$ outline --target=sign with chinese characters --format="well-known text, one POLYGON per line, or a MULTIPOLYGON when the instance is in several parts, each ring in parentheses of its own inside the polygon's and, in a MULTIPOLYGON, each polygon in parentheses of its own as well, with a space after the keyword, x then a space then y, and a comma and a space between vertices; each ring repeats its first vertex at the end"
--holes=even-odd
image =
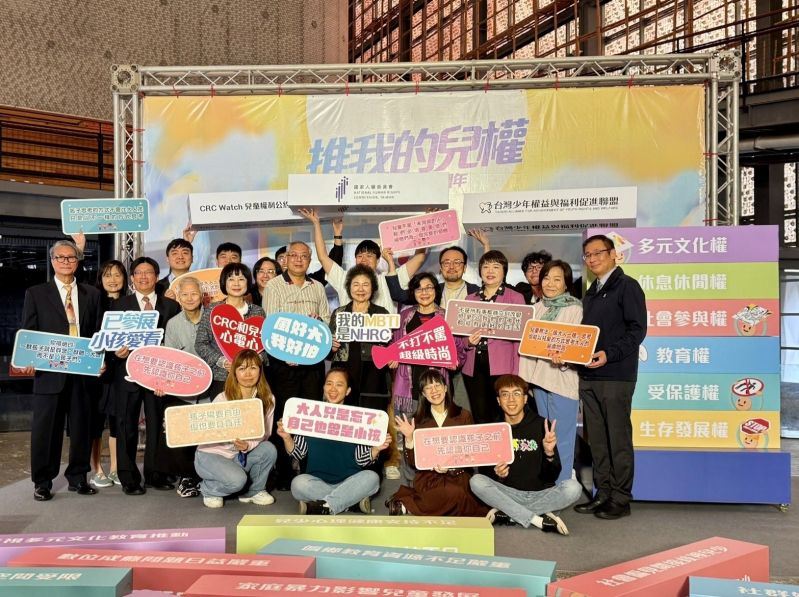
POLYGON ((312 365, 325 359, 328 355, 332 346, 332 335, 327 325, 319 320, 304 315, 280 312, 268 316, 262 326, 262 343, 268 355, 286 362, 302 365, 312 365))
POLYGON ((301 207, 317 208, 320 214, 397 212, 415 213, 431 207, 447 208, 449 204, 449 187, 448 174, 443 172, 425 173, 379 174, 357 174, 353 173, 331 174, 288 174, 288 199, 290 207, 294 210, 301 207))
POLYGON ((672 447, 695 448, 736 448, 755 449, 780 448, 780 413, 776 411, 726 411, 633 410, 631 416, 634 444, 638 447, 661 447, 665 445, 672 447))
POLYGON ((87 567, 62 567, 58 562, 50 565, 29 567, 24 565, 0 569, 0 597, 29 597, 55 595, 62 597, 114 597, 130 594, 133 585, 132 572, 126 565, 115 568, 98 569, 87 567))
POLYGON ((384 221, 379 224, 380 245, 385 248, 391 248, 394 252, 431 247, 456 243, 460 240, 461 233, 456 210, 450 209, 425 214, 384 221))
POLYGON ((95 547, 114 550, 197 551, 225 553, 226 532, 224 527, 210 527, 208 528, 192 528, 145 530, 130 530, 78 532, 62 532, 0 535, 0 565, 4 566, 12 559, 33 547, 95 547))
POLYGON ((477 330, 483 330, 482 337, 519 341, 523 338, 525 325, 534 315, 533 306, 525 305, 506 304, 473 300, 450 300, 447 304, 445 316, 447 322, 454 335, 469 336, 477 330))
POLYGON ((519 348, 520 355, 551 360, 553 356, 560 356, 565 362, 581 364, 587 364, 591 361, 599 335, 599 328, 595 326, 581 325, 531 319, 527 321, 519 348))
POLYGON ((116 568, 133 569, 133 589, 183 592, 204 574, 225 574, 229 575, 244 574, 264 576, 313 577, 315 569, 313 557, 265 555, 235 555, 223 553, 186 552, 170 551, 120 551, 105 549, 62 547, 43 548, 34 547, 11 562, 11 566, 48 566, 70 568, 116 568))
POLYGON ((213 377, 212 371, 207 363, 195 355, 181 350, 160 346, 145 346, 133 350, 126 360, 127 380, 148 389, 179 397, 193 397, 203 393, 210 387, 213 377))
POLYGON ((289 398, 285 405, 282 419, 284 428, 288 433, 378 447, 384 442, 388 425, 388 414, 383 411, 340 404, 336 404, 300 398, 289 398))
POLYGON ((487 232, 519 232, 578 233, 590 226, 622 227, 635 225, 637 214, 637 187, 608 187, 604 188, 560 189, 502 192, 468 193, 464 194, 462 219, 464 229, 479 228, 487 232))
POLYGON ((413 434, 415 467, 420 470, 429 470, 437 467, 446 468, 465 468, 483 466, 492 466, 502 463, 512 463, 514 459, 511 428, 507 422, 423 429, 416 429, 413 434))
POLYGON ((170 284, 170 289, 176 292, 176 285, 178 281, 185 277, 192 277, 198 280, 200 284, 203 297, 203 306, 208 307, 210 303, 220 301, 225 299, 225 295, 221 293, 219 284, 220 280, 221 268, 207 268, 202 270, 191 271, 175 278, 170 284))
POLYGON ((99 376, 104 359, 103 353, 94 351, 90 346, 90 340, 86 338, 21 329, 16 332, 11 364, 17 368, 24 368, 31 365, 37 370, 95 376, 99 376))
POLYGON ((386 597, 473 597, 526 597, 527 593, 523 588, 502 588, 447 584, 443 580, 435 584, 425 584, 409 582, 388 582, 369 580, 330 579, 318 578, 299 582, 295 579, 235 576, 207 575, 201 578, 183 593, 183 597, 241 597, 278 595, 282 597, 286 594, 307 597, 323 594, 386 597))
POLYGON ((387 347, 377 346, 372 346, 372 357, 376 367, 381 368, 391 361, 397 361, 403 363, 425 365, 431 367, 446 367, 450 368, 458 366, 458 358, 455 343, 450 329, 443 317, 437 315, 424 324, 387 347))
POLYGON ((639 350, 639 373, 733 373, 745 371, 751 374, 770 373, 778 370, 780 349, 778 337, 753 337, 749 338, 727 337, 675 337, 653 336, 645 339, 639 350))
POLYGON ((589 229, 587 235, 604 234, 614 242, 618 264, 730 263, 778 262, 778 245, 771 241, 777 236, 777 226, 711 226, 713 227, 629 228, 624 230, 606 229, 589 229))
POLYGON ((132 350, 144 346, 157 346, 161 344, 165 331, 157 326, 160 313, 156 309, 144 311, 106 311, 103 316, 101 329, 92 336, 89 346, 95 351, 115 351, 121 348, 126 347, 132 350))
POLYGON ((258 191, 195 193, 189 194, 189 211, 192 227, 199 230, 247 229, 260 225, 278 226, 300 224, 306 221, 303 217, 296 214, 288 207, 288 194, 286 190, 262 190, 258 191))
POLYGON ((779 411, 780 403, 780 381, 778 373, 762 374, 731 373, 721 374, 703 374, 698 372, 677 374, 671 373, 639 373, 633 399, 633 409, 660 410, 779 411))
POLYGON ((753 301, 746 299, 723 299, 719 300, 703 299, 698 300, 656 299, 647 300, 648 329, 647 336, 778 336, 780 332, 779 327, 779 318, 774 315, 779 312, 779 301, 775 298, 753 301))
POLYGON ((374 314, 339 311, 336 314, 336 321, 335 340, 343 343, 352 342, 385 343, 392 341, 393 330, 399 328, 400 322, 400 314, 374 314))
POLYGON ((235 439, 246 440, 262 438, 265 434, 263 402, 258 398, 227 401, 168 407, 165 411, 165 424, 167 445, 171 448, 231 441, 235 439))
POLYGON ((110 234, 126 232, 144 232, 149 230, 149 202, 145 199, 134 199, 105 198, 101 199, 67 199, 61 201, 62 231, 67 235, 80 233, 87 234, 110 234))
POLYGON ((738 264, 705 262, 696 264, 631 264, 622 266, 625 273, 638 281, 648 300, 657 299, 744 299, 750 302, 757 302, 757 299, 771 299, 778 298, 778 270, 777 263, 746 263, 738 264))
POLYGON ((212 333, 220 350, 227 359, 232 362, 236 355, 243 350, 248 349, 261 353, 264 349, 261 337, 261 330, 265 318, 261 316, 252 316, 245 320, 237 309, 231 305, 225 304, 219 304, 213 308, 210 314, 210 321, 212 333))
POLYGON ((692 575, 689 579, 689 590, 688 597, 738 597, 745 596, 768 597, 799 597, 799 585, 779 584, 767 582, 753 582, 749 580, 710 578, 705 578, 692 575))

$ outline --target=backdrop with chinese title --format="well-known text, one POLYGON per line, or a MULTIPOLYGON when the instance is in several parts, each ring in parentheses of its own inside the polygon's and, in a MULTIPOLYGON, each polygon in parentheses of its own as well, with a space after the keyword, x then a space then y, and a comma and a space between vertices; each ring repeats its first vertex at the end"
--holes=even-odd
MULTIPOLYGON (((705 157, 704 88, 691 86, 502 90, 377 95, 145 97, 143 101, 143 189, 153 215, 143 251, 162 259, 167 241, 180 236, 187 221, 187 197, 196 194, 289 189, 289 175, 322 174, 344 177, 439 173, 449 176, 449 205, 460 213, 464 194, 573 189, 577 180, 583 188, 634 188, 637 196, 636 219, 638 225, 699 225, 704 217, 703 187, 706 174, 705 157)), ((202 231, 194 240, 195 268, 209 266, 217 243, 231 239, 226 231, 202 231)), ((270 229, 255 227, 236 235, 247 263, 269 244, 270 229)))

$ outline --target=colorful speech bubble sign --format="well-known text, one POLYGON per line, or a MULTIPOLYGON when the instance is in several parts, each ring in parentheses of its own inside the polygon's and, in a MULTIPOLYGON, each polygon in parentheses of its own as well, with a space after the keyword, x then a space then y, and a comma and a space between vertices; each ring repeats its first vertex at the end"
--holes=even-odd
POLYGON ((213 375, 209 365, 195 355, 176 349, 160 346, 147 346, 133 350, 126 360, 127 380, 154 391, 162 391, 166 394, 181 397, 196 396, 204 392, 210 387, 213 375))
POLYGON ((341 404, 335 404, 300 398, 289 398, 286 403, 282 420, 285 430, 289 433, 338 441, 373 446, 379 446, 384 442, 388 426, 388 416, 386 412, 378 410, 341 404))
POLYGON ((332 346, 332 335, 328 326, 319 320, 303 315, 279 312, 268 316, 264 322, 261 335, 264 348, 269 356, 287 362, 302 365, 310 365, 318 363, 326 358, 332 346))
POLYGON ((244 319, 237 309, 231 305, 225 304, 219 304, 211 311, 210 320, 212 332, 218 346, 227 359, 232 362, 237 354, 246 349, 250 349, 259 353, 264 350, 261 335, 261 330, 265 318, 261 316, 255 316, 244 319))

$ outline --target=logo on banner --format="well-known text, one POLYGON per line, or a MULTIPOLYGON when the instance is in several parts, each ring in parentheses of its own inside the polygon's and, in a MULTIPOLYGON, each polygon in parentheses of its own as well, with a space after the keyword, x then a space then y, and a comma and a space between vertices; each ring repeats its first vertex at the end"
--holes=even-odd
POLYGON ((101 329, 93 335, 90 341, 90 348, 95 351, 114 351, 127 347, 132 350, 145 346, 159 346, 163 340, 164 330, 157 327, 159 312, 155 310, 141 311, 134 311, 108 311, 104 313, 101 329))
POLYGON ((374 446, 379 446, 384 442, 388 426, 388 416, 386 412, 378 410, 341 404, 335 404, 293 397, 286 401, 282 420, 285 430, 289 433, 344 442, 374 446))
POLYGON ((376 367, 381 368, 391 361, 396 361, 409 364, 425 365, 431 367, 439 367, 454 368, 458 365, 456 348, 452 333, 446 322, 439 314, 429 321, 404 337, 387 347, 377 346, 372 346, 372 357, 376 367))
POLYGON ((227 304, 220 304, 213 308, 210 315, 210 322, 213 335, 221 351, 230 362, 243 350, 250 349, 259 353, 264 350, 261 337, 261 330, 265 318, 261 316, 250 317, 245 320, 236 308, 227 304))
POLYGON ((126 360, 127 380, 148 389, 179 397, 196 396, 203 393, 210 387, 212 380, 212 372, 208 364, 195 355, 181 350, 160 346, 148 346, 134 349, 126 360))
POLYGON ((269 355, 283 361, 303 365, 309 365, 317 363, 325 359, 329 353, 332 346, 332 334, 326 324, 308 316, 290 313, 276 313, 267 317, 263 324, 261 335, 264 348, 269 355))
POLYGON ((741 424, 737 431, 737 437, 739 445, 744 448, 751 449, 763 449, 767 448, 769 439, 768 432, 770 428, 770 423, 767 419, 759 418, 750 419, 741 424))
POLYGON ((339 204, 346 195, 347 188, 349 184, 349 178, 344 175, 339 182, 336 187, 335 194, 336 199, 339 204))

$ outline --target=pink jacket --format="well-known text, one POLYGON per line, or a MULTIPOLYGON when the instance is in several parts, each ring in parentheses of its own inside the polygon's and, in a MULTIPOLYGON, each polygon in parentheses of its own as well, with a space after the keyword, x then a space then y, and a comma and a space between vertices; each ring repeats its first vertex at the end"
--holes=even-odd
MULTIPOLYGON (((197 450, 209 453, 219 455, 232 460, 239 452, 234 446, 233 442, 220 442, 198 446, 197 450)), ((246 452, 251 451, 262 442, 267 440, 270 434, 272 427, 274 412, 274 404, 264 416, 264 424, 265 432, 264 436, 259 439, 251 440, 247 440, 248 446, 246 452)), ((228 401, 223 391, 215 397, 214 402, 218 403, 228 401)))

